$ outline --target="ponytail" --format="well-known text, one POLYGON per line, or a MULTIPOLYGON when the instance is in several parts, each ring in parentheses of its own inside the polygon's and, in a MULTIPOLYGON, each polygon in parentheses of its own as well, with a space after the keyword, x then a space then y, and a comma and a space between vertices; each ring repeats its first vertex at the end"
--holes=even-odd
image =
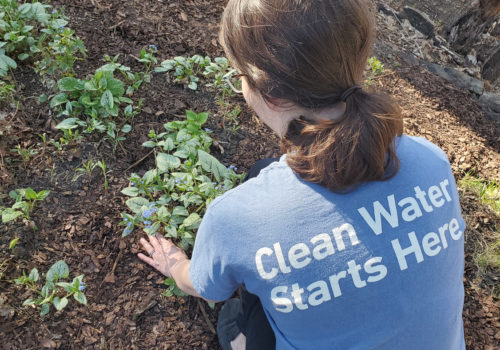
POLYGON ((388 179, 396 173, 399 166, 395 151, 394 138, 402 133, 402 122, 400 110, 390 97, 382 94, 366 92, 355 84, 361 81, 367 60, 372 51, 375 38, 375 20, 367 0, 323 0, 307 1, 285 0, 229 0, 222 18, 220 40, 227 56, 240 73, 245 75, 249 86, 271 102, 275 99, 282 99, 309 110, 322 110, 342 102, 346 102, 346 110, 342 119, 333 121, 309 121, 301 119, 292 122, 282 142, 282 150, 288 153, 287 160, 290 167, 305 180, 321 184, 333 191, 347 191, 364 182, 388 179))
POLYGON ((399 161, 396 155, 394 141, 396 136, 402 135, 403 126, 400 109, 388 95, 377 93, 369 93, 357 88, 351 90, 346 99, 346 110, 342 118, 338 120, 307 121, 301 118, 292 122, 281 144, 282 151, 287 153, 287 164, 304 180, 320 184, 335 192, 344 192, 352 190, 364 182, 389 179, 395 175, 399 168, 399 161))

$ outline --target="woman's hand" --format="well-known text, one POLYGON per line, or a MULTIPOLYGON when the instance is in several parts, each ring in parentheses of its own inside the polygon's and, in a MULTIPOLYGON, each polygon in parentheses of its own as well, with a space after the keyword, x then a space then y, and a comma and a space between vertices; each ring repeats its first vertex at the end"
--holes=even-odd
POLYGON ((152 266, 165 276, 172 277, 176 268, 179 264, 181 262, 188 260, 186 254, 178 247, 169 240, 157 233, 155 236, 148 235, 149 241, 141 237, 140 242, 149 256, 139 253, 138 256, 141 260, 152 266))

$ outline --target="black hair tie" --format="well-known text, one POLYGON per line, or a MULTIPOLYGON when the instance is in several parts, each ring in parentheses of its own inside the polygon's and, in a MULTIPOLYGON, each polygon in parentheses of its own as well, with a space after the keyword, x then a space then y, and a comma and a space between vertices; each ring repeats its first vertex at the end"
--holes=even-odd
POLYGON ((361 86, 356 84, 352 86, 346 90, 344 92, 341 96, 340 99, 342 102, 346 102, 347 99, 354 93, 358 90, 361 90, 362 88, 361 86))

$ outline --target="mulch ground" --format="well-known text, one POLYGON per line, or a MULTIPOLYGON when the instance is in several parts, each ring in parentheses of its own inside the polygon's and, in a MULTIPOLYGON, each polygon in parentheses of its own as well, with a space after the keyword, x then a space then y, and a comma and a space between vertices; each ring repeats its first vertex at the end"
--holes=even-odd
MULTIPOLYGON (((47 105, 38 105, 35 100, 44 90, 36 75, 28 69, 20 68, 15 75, 23 97, 21 109, 11 114, 1 126, 0 146, 3 150, 0 166, 0 193, 23 187, 52 190, 50 196, 35 209, 33 218, 38 230, 21 223, 0 226, 0 272, 5 273, 0 283, 0 347, 7 349, 219 349, 214 329, 219 305, 214 310, 193 298, 163 297, 163 278, 138 260, 135 255, 140 250, 137 233, 121 239, 120 214, 126 207, 121 193, 131 172, 143 173, 153 165, 153 159, 141 145, 150 129, 160 130, 164 122, 180 118, 186 109, 210 112, 209 126, 217 143, 212 152, 227 165, 233 164, 244 172, 259 158, 279 155, 278 139, 246 108, 242 99, 234 98, 230 103, 240 105, 239 129, 235 130, 223 117, 214 93, 202 88, 195 92, 170 84, 161 75, 154 75, 151 83, 143 86, 134 99, 144 98, 144 109, 132 122, 133 130, 114 154, 109 144, 93 136, 60 151, 51 146, 37 146, 43 133, 54 139, 59 137, 47 105), (34 267, 44 272, 58 259, 64 259, 70 267, 71 275, 85 274, 86 294, 90 305, 82 306, 73 302, 63 311, 40 318, 38 310, 20 306, 30 293, 7 281, 34 267), (110 174, 108 191, 104 190, 102 175, 95 170, 92 177, 83 176, 74 181, 75 169, 89 159, 104 159, 110 174), (6 162, 6 158, 15 159, 15 153, 8 151, 18 144, 24 147, 34 146, 39 152, 27 162, 6 162), (20 237, 15 252, 9 252, 8 245, 13 236, 20 237)), ((82 75, 90 73, 103 64, 103 56, 120 54, 120 63, 134 67, 140 49, 151 44, 157 44, 159 61, 178 55, 204 54, 214 57, 224 55, 217 41, 217 26, 225 1, 209 0, 136 1, 58 0, 51 3, 65 7, 71 26, 84 41, 89 52, 88 59, 78 63, 77 72, 82 75)), ((410 66, 401 60, 400 64, 374 80, 374 86, 395 95, 404 111, 406 133, 423 136, 445 149, 458 179, 468 170, 488 179, 500 179, 500 134, 483 113, 470 93, 459 90, 419 68, 410 66)), ((461 196, 464 216, 467 222, 466 247, 464 324, 468 349, 493 350, 500 341, 500 306, 492 291, 500 277, 492 271, 480 274, 472 258, 473 250, 488 239, 500 224, 499 220, 470 193, 462 192, 461 196)), ((377 56, 384 60, 389 52, 377 52, 377 56)), ((394 58, 385 60, 388 69, 394 58)))

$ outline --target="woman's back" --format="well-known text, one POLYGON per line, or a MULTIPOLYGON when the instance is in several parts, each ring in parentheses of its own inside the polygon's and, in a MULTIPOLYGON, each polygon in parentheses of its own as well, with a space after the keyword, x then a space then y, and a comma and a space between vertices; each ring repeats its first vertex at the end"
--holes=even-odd
POLYGON ((301 180, 286 163, 285 157, 262 171, 260 175, 217 199, 210 207, 199 230, 191 264, 192 285, 203 297, 221 301, 231 296, 226 294, 244 283, 248 291, 259 296, 275 333, 277 348, 324 349, 464 349, 461 313, 463 300, 463 235, 464 227, 454 180, 446 157, 440 149, 424 139, 403 136, 397 140, 396 150, 400 163, 400 171, 391 180, 368 182, 348 194, 336 194, 319 185, 301 180))

